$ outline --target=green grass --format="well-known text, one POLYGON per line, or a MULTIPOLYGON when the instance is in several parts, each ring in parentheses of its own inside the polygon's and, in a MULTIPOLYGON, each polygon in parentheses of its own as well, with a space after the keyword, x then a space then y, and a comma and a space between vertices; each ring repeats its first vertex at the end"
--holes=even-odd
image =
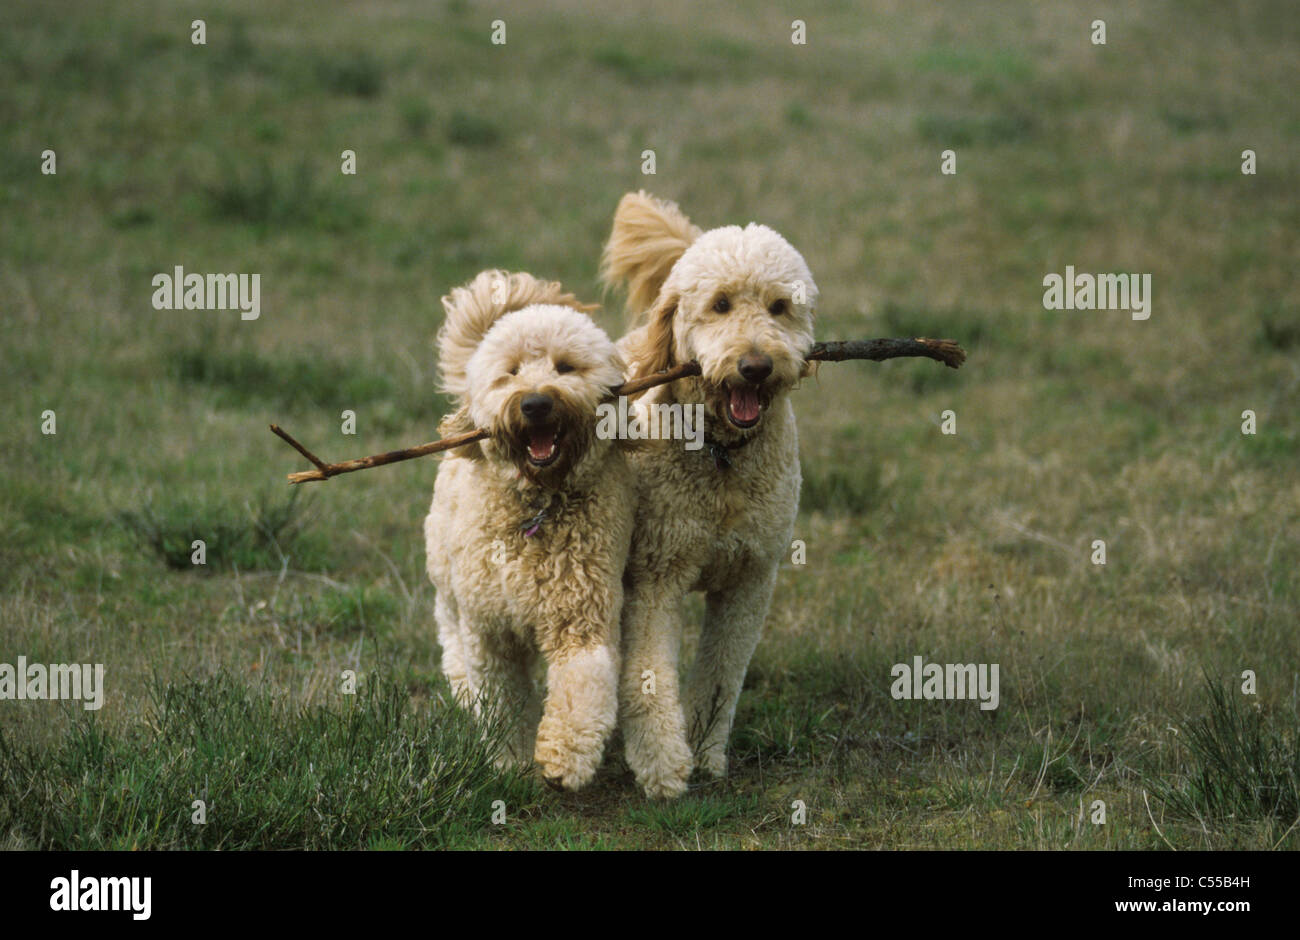
MULTIPOLYGON (((219 176, 205 187, 210 213, 218 221, 251 225, 259 228, 304 226, 339 232, 354 230, 362 219, 362 212, 349 196, 322 182, 307 162, 301 162, 284 169, 277 168, 265 154, 259 162, 246 170, 231 155, 223 158, 219 176)), ((274 138, 277 134, 262 131, 260 136, 274 138)))
POLYGON ((169 365, 173 376, 182 384, 211 389, 222 406, 240 408, 271 402, 285 410, 310 406, 334 409, 364 405, 394 396, 393 382, 383 374, 362 371, 343 361, 332 360, 326 353, 272 358, 253 349, 206 344, 178 348, 172 352, 169 365))
POLYGON ((515 805, 532 799, 533 785, 522 777, 498 773, 491 764, 499 739, 491 732, 486 740, 462 710, 446 703, 412 713, 406 688, 377 676, 352 695, 338 694, 330 705, 306 706, 220 673, 206 679, 171 682, 156 687, 144 727, 127 734, 110 731, 93 719, 77 718, 50 751, 40 752, 0 739, 0 826, 19 847, 66 850, 436 848, 490 826, 494 801, 515 805), (201 808, 207 821, 194 817, 201 808))
POLYGON ((488 119, 475 114, 458 111, 452 114, 447 127, 447 137, 450 142, 468 148, 489 148, 501 143, 502 131, 495 123, 488 119))
POLYGON ((751 816, 758 808, 756 795, 745 796, 692 796, 668 803, 649 804, 629 810, 626 817, 629 823, 647 830, 677 837, 692 837, 703 831, 718 827, 730 821, 751 816))
POLYGON ((153 552, 170 568, 183 571, 248 570, 278 569, 292 561, 301 570, 318 570, 327 566, 329 557, 328 541, 305 532, 300 490, 293 490, 287 498, 262 498, 257 504, 240 507, 225 505, 195 505, 184 502, 161 505, 147 504, 138 510, 123 512, 120 517, 122 525, 145 547, 153 552), (202 552, 203 562, 198 562, 196 540, 203 542, 202 552))
POLYGON ((1295 308, 1285 312, 1276 305, 1271 305, 1260 315, 1260 339, 1266 347, 1278 350, 1290 350, 1300 345, 1300 313, 1295 308))
POLYGON ((318 75, 322 85, 335 94, 351 95, 363 98, 377 97, 383 89, 383 66, 370 54, 362 50, 353 50, 319 61, 317 67, 318 75))
POLYGON ((1003 145, 1020 141, 1032 135, 1035 128, 1035 120, 1028 114, 1013 112, 983 115, 960 115, 940 113, 923 115, 918 121, 918 133, 926 142, 948 149, 978 144, 988 146, 1003 145))
MULTIPOLYGON (((328 9, 276 0, 237 0, 209 16, 205 48, 163 0, 0 7, 0 461, 0 660, 106 663, 105 707, 95 713, 38 701, 0 702, 0 846, 456 848, 1296 848, 1294 671, 1300 659, 1300 427, 1294 263, 1300 252, 1300 106, 1290 88, 1299 26, 1286 3, 1135 5, 1108 16, 1109 45, 1090 45, 1088 4, 932 6, 810 2, 807 46, 790 44, 789 11, 772 2, 710 11, 682 2, 587 10, 543 2, 510 12, 504 47, 476 4, 360 3, 328 9), (739 704, 726 781, 697 780, 679 805, 646 804, 614 744, 597 780, 581 794, 560 794, 492 771, 442 680, 420 529, 436 465, 420 460, 332 480, 292 499, 283 476, 307 463, 266 429, 275 421, 331 461, 429 441, 449 403, 436 392, 433 347, 443 294, 487 266, 525 269, 598 301, 597 260, 618 197, 640 187, 677 201, 700 225, 767 222, 802 250, 820 286, 819 339, 945 335, 971 353, 960 372, 926 361, 826 364, 795 393, 804 486, 796 530, 807 564, 782 563, 771 612, 739 704), (1152 273, 1153 316, 1042 309, 1042 277, 1065 268, 1152 273), (999 662, 1001 706, 892 700, 890 666, 918 654, 933 662, 999 662), (261 274, 261 313, 153 310, 151 276, 179 264, 188 272, 261 274), (1256 672, 1258 695, 1205 693, 1202 676, 1231 677, 1256 672), (212 802, 206 827, 190 824, 190 803, 205 785, 212 802), (364 677, 358 697, 337 692, 344 669, 364 677), (189 564, 194 538, 207 542, 207 568, 189 564), (957 175, 939 173, 941 150, 957 150, 957 175), (1239 173, 1244 148, 1258 152, 1258 175, 1239 173), (39 174, 44 149, 58 152, 58 175, 39 174), (1089 563, 1092 540, 1107 541, 1106 566, 1089 563), (640 174, 642 150, 657 151, 657 175, 640 174), (340 173, 342 151, 356 151, 357 175, 340 173), (1259 416, 1256 436, 1239 433, 1246 409, 1259 416), (58 434, 40 433, 44 410, 57 412, 58 434), (1106 826, 1088 821, 1096 799, 1107 804, 1106 826), (957 435, 940 433, 943 411, 955 411, 957 435)), ((597 319, 614 334, 623 324, 612 296, 597 319)), ((688 655, 704 605, 688 599, 688 655)))
POLYGON ((1290 708, 1273 710, 1251 702, 1251 696, 1206 680, 1203 712, 1187 716, 1180 724, 1192 767, 1181 786, 1160 785, 1158 790, 1174 812, 1190 818, 1240 821, 1263 820, 1292 823, 1300 816, 1300 740, 1297 736, 1297 716, 1293 698, 1290 708))
POLYGON ((802 485, 800 504, 805 511, 827 511, 839 513, 858 514, 867 513, 877 505, 882 498, 879 463, 868 463, 854 471, 838 468, 811 467, 805 472, 802 485))

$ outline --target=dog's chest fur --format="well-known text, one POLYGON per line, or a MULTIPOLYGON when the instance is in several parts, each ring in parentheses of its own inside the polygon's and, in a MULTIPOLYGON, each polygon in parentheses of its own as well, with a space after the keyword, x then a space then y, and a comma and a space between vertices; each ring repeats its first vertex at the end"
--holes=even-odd
POLYGON ((679 441, 668 441, 634 457, 642 493, 632 547, 633 566, 660 572, 672 570, 683 559, 692 559, 698 569, 687 589, 716 590, 735 582, 736 569, 773 564, 788 546, 797 506, 800 482, 797 437, 792 409, 788 401, 779 401, 769 414, 770 424, 745 446, 728 451, 730 466, 720 469, 708 449, 686 451, 679 441))
POLYGON ((581 616, 587 608, 608 606, 605 584, 619 585, 625 563, 632 519, 630 471, 621 455, 612 451, 606 467, 589 490, 551 498, 532 489, 522 497, 515 489, 499 487, 484 464, 455 459, 443 461, 425 534, 430 544, 430 571, 437 589, 451 591, 464 615, 489 632, 511 633, 544 651, 555 646, 559 633, 588 618, 581 616), (548 510, 531 535, 524 535, 539 508, 548 510))

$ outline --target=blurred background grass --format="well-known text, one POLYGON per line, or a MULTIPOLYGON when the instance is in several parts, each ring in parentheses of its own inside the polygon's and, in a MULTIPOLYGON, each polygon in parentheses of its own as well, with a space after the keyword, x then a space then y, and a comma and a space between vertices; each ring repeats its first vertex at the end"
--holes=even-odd
MULTIPOLYGON (((1194 798, 1144 805, 1143 790, 1193 787, 1207 770, 1176 730, 1180 716, 1215 714, 1202 682, 1259 673, 1258 715, 1283 730, 1279 764, 1295 756, 1300 498, 1300 301, 1296 287, 1300 113, 1294 93, 1300 20, 1287 2, 860 4, 627 4, 597 12, 561 1, 502 11, 475 3, 362 2, 331 8, 281 2, 10 4, 0 11, 0 410, 0 660, 105 662, 108 704, 93 720, 126 735, 147 719, 150 682, 217 672, 339 709, 338 671, 397 676, 422 715, 445 709, 420 532, 435 467, 427 460, 316 486, 289 511, 283 475, 301 462, 265 429, 273 419, 333 460, 430 440, 446 404, 432 389, 439 295, 488 265, 524 269, 597 299, 596 262, 618 196, 638 187, 675 200, 703 227, 754 220, 775 226, 804 253, 822 290, 819 338, 944 334, 965 344, 972 358, 959 373, 925 362, 828 365, 796 395, 806 487, 797 535, 808 543, 808 565, 785 568, 737 720, 731 780, 701 786, 678 807, 645 807, 615 755, 595 789, 573 797, 532 791, 510 826, 466 828, 462 845, 1135 847, 1296 845, 1292 821, 1244 807, 1239 819, 1197 818, 1194 798), (1002 663, 1002 708, 992 717, 962 703, 897 703, 888 697, 889 665, 912 658, 1002 663), (1072 263, 1078 270, 1151 272, 1153 315, 1043 310, 1041 278, 1072 263), (263 314, 153 310, 151 276, 173 268, 261 273, 263 314), (233 547, 203 574, 168 567, 200 526, 233 547), (1099 798, 1111 805, 1106 827, 1079 810, 1099 798), (811 807, 807 827, 788 826, 792 799, 811 807), (807 22, 808 46, 789 43, 794 14, 807 22), (357 411, 357 436, 339 434, 342 409, 357 411), (43 149, 57 151, 58 175, 38 173, 43 149), (939 174, 940 151, 956 150, 958 174, 939 174), (192 19, 207 20, 207 46, 190 44, 192 19), (1088 563, 1095 538, 1108 542, 1105 568, 1088 563), (1240 434, 1242 410, 1259 414, 1259 434, 1240 434), (339 174, 342 150, 357 151, 357 175, 339 174), (57 411, 58 435, 40 434, 42 410, 57 411), (942 410, 956 411, 958 435, 939 434, 942 410), (1258 175, 1239 173, 1245 148, 1258 153, 1258 175), (657 175, 641 175, 642 150, 656 150, 657 175), (1096 18, 1107 21, 1107 45, 1088 41, 1096 18), (496 17, 507 21, 507 44, 489 42, 496 17)), ((73 719, 55 705, 4 703, 0 731, 37 747, 64 739, 73 719)), ((15 846, 41 843, 17 810, 0 837, 15 846)), ((377 825, 365 837, 392 846, 427 843, 377 825)), ((622 321, 613 297, 600 322, 616 334, 622 321)))

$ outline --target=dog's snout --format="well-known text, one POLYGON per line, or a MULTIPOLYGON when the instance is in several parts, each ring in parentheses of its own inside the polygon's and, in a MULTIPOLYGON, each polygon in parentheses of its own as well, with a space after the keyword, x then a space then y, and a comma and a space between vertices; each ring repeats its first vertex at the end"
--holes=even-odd
POLYGON ((773 361, 770 356, 760 353, 750 353, 741 357, 738 364, 739 372, 746 381, 757 384, 762 382, 772 374, 773 368, 773 361))
POLYGON ((524 397, 520 404, 521 412, 529 422, 540 422, 545 420, 550 416, 553 409, 553 400, 547 395, 534 393, 524 397))

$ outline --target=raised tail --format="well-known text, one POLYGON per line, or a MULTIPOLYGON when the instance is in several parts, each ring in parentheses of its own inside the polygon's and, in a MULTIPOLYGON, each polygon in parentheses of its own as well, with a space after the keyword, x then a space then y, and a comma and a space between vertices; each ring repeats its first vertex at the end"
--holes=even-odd
POLYGON ((616 210, 612 230, 602 255, 601 278, 609 286, 627 285, 628 295, 627 303, 629 319, 634 322, 652 306, 672 267, 701 232, 674 203, 658 199, 642 191, 623 195, 616 210))

